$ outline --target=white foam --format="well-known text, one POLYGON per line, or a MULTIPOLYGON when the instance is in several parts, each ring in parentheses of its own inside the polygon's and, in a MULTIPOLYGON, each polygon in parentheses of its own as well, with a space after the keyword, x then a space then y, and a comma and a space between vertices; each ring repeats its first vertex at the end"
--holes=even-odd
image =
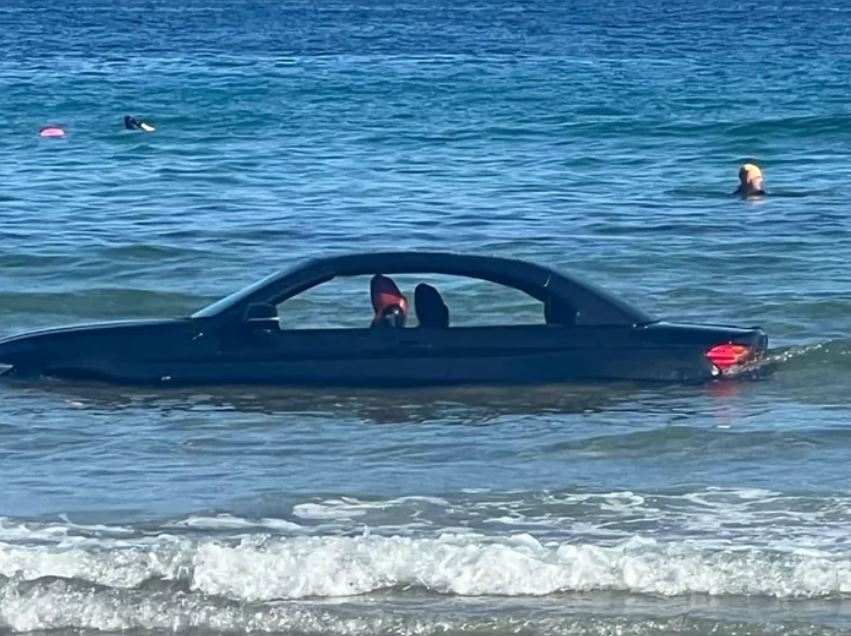
POLYGON ((388 500, 372 501, 365 501, 348 497, 298 504, 293 507, 293 514, 303 519, 322 520, 345 520, 363 516, 372 511, 379 511, 414 504, 427 504, 442 507, 448 507, 452 505, 445 499, 437 497, 417 496, 406 496, 388 500))
POLYGON ((220 514, 215 516, 191 516, 185 519, 169 523, 164 527, 179 528, 188 528, 212 530, 255 529, 261 528, 285 533, 302 531, 304 528, 298 524, 281 519, 263 518, 254 520, 237 517, 229 514, 220 514))
POLYGON ((5 517, 0 517, 0 541, 31 540, 40 540, 51 541, 71 536, 123 536, 132 535, 135 531, 130 528, 121 526, 89 525, 76 524, 65 519, 60 523, 56 522, 24 523, 5 517))
MULTIPOLYGON (((109 632, 136 630, 177 633, 184 632, 237 632, 330 633, 350 635, 389 633, 414 635, 429 631, 421 621, 402 621, 378 617, 339 616, 328 612, 292 607, 267 606, 262 608, 233 604, 216 603, 198 596, 101 592, 89 589, 75 589, 66 585, 52 584, 20 591, 16 588, 0 591, 0 627, 13 632, 25 632, 53 630, 95 630, 109 632)), ((440 629, 441 622, 429 626, 440 629)))
POLYGON ((294 506, 293 510, 293 514, 303 519, 320 520, 327 520, 348 519, 365 515, 367 509, 354 505, 347 505, 342 502, 338 504, 335 502, 325 502, 321 503, 305 503, 294 506))
POLYGON ((341 498, 301 504, 293 510, 333 522, 301 525, 280 518, 245 519, 231 515, 192 516, 155 529, 137 530, 121 526, 21 522, 0 518, 0 575, 24 582, 54 577, 117 589, 134 589, 149 581, 173 581, 202 595, 242 602, 358 595, 389 588, 417 588, 454 595, 546 595, 560 592, 604 590, 671 596, 694 593, 772 596, 781 598, 822 597, 851 593, 850 497, 798 498, 762 490, 706 490, 678 495, 652 495, 627 492, 611 493, 501 494, 498 499, 451 502, 438 498, 403 498, 375 501, 341 498))
MULTIPOLYGON (((347 636, 424 636, 428 634, 504 634, 531 633, 549 636, 648 636, 664 633, 715 633, 720 629, 725 633, 776 635, 813 634, 811 630, 802 631, 783 624, 780 629, 765 629, 763 625, 750 626, 684 617, 653 619, 609 617, 542 615, 540 611, 529 611, 527 602, 521 611, 477 613, 459 616, 458 611, 422 610, 419 602, 415 608, 386 606, 319 606, 307 604, 243 604, 220 602, 194 594, 182 594, 82 589, 60 582, 23 588, 15 586, 0 590, 0 630, 19 633, 53 631, 62 632, 81 631, 165 633, 257 633, 320 634, 347 636)), ((839 630, 819 629, 820 634, 838 634, 839 630)))
POLYGON ((634 538, 613 547, 565 544, 546 546, 527 534, 495 540, 477 534, 424 539, 393 537, 305 537, 262 545, 223 546, 210 543, 200 547, 194 560, 193 588, 208 594, 253 601, 314 596, 343 596, 400 586, 418 586, 437 592, 464 595, 541 595, 570 591, 617 590, 670 596, 692 593, 812 597, 851 592, 851 559, 847 557, 782 555, 735 546, 727 550, 706 550, 690 542, 660 543, 651 539, 634 538))
POLYGON ((418 587, 435 592, 468 596, 493 595, 543 595, 572 591, 611 590, 672 596, 692 593, 754 595, 781 597, 817 597, 851 593, 851 554, 804 550, 776 551, 737 543, 722 548, 696 540, 665 542, 638 536, 610 545, 548 541, 544 543, 529 534, 496 537, 472 533, 423 538, 375 535, 271 537, 265 534, 243 536, 238 540, 176 538, 168 535, 141 538, 137 541, 107 540, 97 545, 22 546, 0 543, 0 575, 20 581, 33 581, 52 576, 120 589, 134 588, 149 580, 184 581, 194 592, 241 601, 351 596, 394 587, 418 587))
POLYGON ((0 543, 0 575, 21 580, 35 580, 45 577, 55 577, 87 581, 111 587, 124 588, 134 587, 151 578, 171 580, 185 576, 191 566, 189 559, 193 550, 188 540, 177 540, 170 537, 161 537, 155 540, 140 541, 139 546, 126 546, 119 542, 99 544, 87 549, 78 545, 59 544, 54 546, 25 546, 0 543), (147 546, 143 543, 154 543, 147 546))

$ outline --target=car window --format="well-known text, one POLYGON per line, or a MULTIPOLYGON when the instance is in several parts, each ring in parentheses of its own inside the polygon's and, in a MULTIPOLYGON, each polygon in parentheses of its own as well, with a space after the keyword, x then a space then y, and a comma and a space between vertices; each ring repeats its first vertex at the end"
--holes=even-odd
POLYGON ((420 282, 424 282, 436 288, 440 293, 449 311, 450 319, 450 327, 466 327, 544 324, 543 304, 520 290, 481 280, 459 277, 439 276, 423 277, 420 282))
MULTIPOLYGON (((502 326, 511 325, 544 325, 544 304, 522 291, 482 280, 463 277, 440 275, 389 275, 409 302, 406 327, 417 327, 419 323, 414 292, 418 284, 424 283, 437 290, 448 310, 450 327, 502 326)), ((370 296, 370 276, 337 277, 278 304, 279 323, 282 329, 307 329, 366 328, 370 327, 374 314, 370 296)))

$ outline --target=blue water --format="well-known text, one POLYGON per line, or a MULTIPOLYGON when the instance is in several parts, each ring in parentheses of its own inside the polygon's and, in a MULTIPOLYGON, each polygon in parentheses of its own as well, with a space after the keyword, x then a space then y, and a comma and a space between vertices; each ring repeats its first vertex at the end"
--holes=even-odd
MULTIPOLYGON (((762 380, 700 387, 564 386, 353 392, 231 388, 159 391, 54 381, 0 384, 0 632, 383 634, 840 634, 851 630, 851 396, 851 222, 847 213, 851 167, 851 8, 842 3, 606 2, 281 2, 158 0, 48 2, 3 0, 0 11, 0 335, 88 320, 183 315, 305 256, 354 251, 425 248, 526 258, 580 274, 654 314, 674 319, 761 325, 769 332, 774 373, 762 380), (747 159, 763 166, 770 196, 751 202, 731 197, 739 164, 747 159), (157 124, 153 135, 123 130, 127 113, 157 124), (50 122, 67 127, 64 139, 39 139, 37 130, 50 122)), ((506 292, 443 281, 453 317, 501 322, 534 315, 527 302, 506 292)), ((358 325, 371 316, 364 282, 294 304, 281 319, 301 323, 323 316, 358 325)))

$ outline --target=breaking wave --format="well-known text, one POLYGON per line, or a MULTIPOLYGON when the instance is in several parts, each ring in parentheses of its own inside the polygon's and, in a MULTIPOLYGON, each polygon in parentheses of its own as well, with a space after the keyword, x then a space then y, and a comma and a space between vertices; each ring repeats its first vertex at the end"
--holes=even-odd
MULTIPOLYGON (((773 550, 733 544, 720 548, 688 540, 665 542, 638 536, 608 545, 540 541, 530 535, 490 536, 474 533, 448 533, 432 538, 360 535, 279 537, 259 532, 208 539, 170 534, 128 537, 123 529, 105 528, 85 537, 39 530, 25 542, 6 539, 0 547, 0 628, 20 632, 51 629, 189 631, 196 630, 355 634, 401 634, 503 632, 617 634, 669 633, 669 620, 594 620, 569 618, 532 619, 509 612, 493 617, 467 615, 437 619, 421 609, 425 601, 450 597, 528 597, 568 593, 621 592, 668 597, 679 595, 747 595, 791 599, 843 597, 851 592, 851 557, 822 550, 773 550), (369 595, 388 591, 417 596, 418 613, 400 613, 368 603, 369 595)), ((702 621, 689 618, 697 634, 702 621)), ((740 628, 737 633, 770 633, 740 628)), ((795 633, 788 626, 778 633, 795 633)))
MULTIPOLYGON (((37 585, 6 587, 0 593, 0 627, 19 633, 77 629, 85 633, 123 632, 144 633, 259 633, 367 635, 422 636, 429 634, 532 634, 585 636, 657 636, 672 634, 734 633, 741 636, 806 635, 829 635, 846 633, 841 629, 795 621, 756 622, 681 616, 654 618, 581 615, 567 616, 541 616, 541 612, 517 611, 496 615, 481 608, 466 616, 443 607, 440 611, 420 613, 404 607, 388 611, 368 605, 270 604, 242 604, 205 598, 197 595, 158 591, 145 593, 119 590, 98 590, 61 580, 37 585)), ((422 599, 413 599, 411 605, 422 607, 422 599)))
MULTIPOLYGON (((543 596, 561 593, 607 591, 670 596, 690 594, 759 596, 781 598, 822 598, 851 594, 851 554, 839 544, 812 546, 803 541, 759 546, 745 540, 700 537, 666 540, 638 534, 625 538, 598 541, 537 538, 529 533, 491 534, 453 529, 424 537, 374 534, 365 526, 359 533, 307 535, 293 532, 298 524, 277 520, 253 523, 226 516, 207 523, 200 517, 153 531, 103 526, 34 525, 3 521, 0 545, 0 615, 4 624, 14 625, 21 595, 43 598, 61 589, 95 602, 104 595, 166 588, 201 597, 241 603, 263 603, 286 600, 350 597, 388 590, 412 589, 439 595, 476 596, 543 596), (210 537, 211 525, 219 529, 210 537)), ((305 509, 326 516, 331 506, 305 509)))

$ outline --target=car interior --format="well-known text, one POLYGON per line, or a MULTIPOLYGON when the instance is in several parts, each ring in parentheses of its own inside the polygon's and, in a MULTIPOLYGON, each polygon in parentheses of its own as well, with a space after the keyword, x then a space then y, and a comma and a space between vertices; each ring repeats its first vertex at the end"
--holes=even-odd
POLYGON ((554 298, 538 299, 510 286, 485 282, 475 278, 439 275, 425 283, 420 276, 401 275, 398 284, 394 277, 376 273, 368 278, 372 316, 368 325, 363 325, 364 316, 360 308, 363 297, 364 276, 336 277, 333 283, 315 285, 277 306, 260 304, 251 307, 246 319, 259 327, 279 321, 279 329, 394 328, 446 329, 456 327, 531 325, 572 326, 577 324, 577 311, 571 304, 554 298), (413 288, 411 303, 399 287, 413 288), (451 300, 452 312, 444 296, 447 291, 451 300))

